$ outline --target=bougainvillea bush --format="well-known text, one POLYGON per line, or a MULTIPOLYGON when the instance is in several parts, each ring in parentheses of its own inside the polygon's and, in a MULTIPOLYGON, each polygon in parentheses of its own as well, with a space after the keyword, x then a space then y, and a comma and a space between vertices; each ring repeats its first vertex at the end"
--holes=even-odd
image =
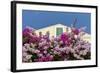
POLYGON ((85 34, 81 32, 84 32, 81 29, 71 28, 71 32, 65 32, 60 35, 56 37, 52 36, 51 38, 50 35, 51 34, 42 34, 41 31, 39 35, 36 34, 34 29, 27 27, 23 29, 23 40, 22 44, 23 42, 22 51, 22 62, 41 62, 56 61, 60 61, 75 60, 86 60, 91 58, 91 44, 88 42, 81 39, 81 37, 85 34))

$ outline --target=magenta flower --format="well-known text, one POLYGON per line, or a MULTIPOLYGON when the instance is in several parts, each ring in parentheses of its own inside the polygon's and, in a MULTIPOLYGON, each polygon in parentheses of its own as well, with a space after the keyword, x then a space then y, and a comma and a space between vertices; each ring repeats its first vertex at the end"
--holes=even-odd
POLYGON ((23 36, 26 37, 31 35, 29 34, 31 34, 33 30, 31 28, 27 27, 23 30, 23 36))
POLYGON ((53 60, 53 56, 52 55, 48 56, 44 57, 44 56, 40 58, 35 60, 35 61, 42 62, 52 61, 53 60))
POLYGON ((66 34, 68 33, 65 33, 61 34, 60 38, 63 42, 64 44, 67 40, 68 42, 69 36, 66 34))
POLYGON ((31 35, 29 38, 29 43, 35 43, 39 42, 39 37, 36 35, 31 35))
POLYGON ((65 42, 67 46, 70 46, 72 43, 72 39, 70 38, 65 42))
POLYGON ((79 29, 73 28, 72 31, 75 35, 78 35, 79 33, 79 29))
POLYGON ((55 37, 53 36, 51 39, 49 35, 50 35, 48 31, 48 33, 44 35, 41 32, 38 36, 35 32, 34 29, 28 27, 24 29, 23 32, 23 39, 22 54, 22 61, 25 62, 40 62, 55 61, 71 60, 75 59, 73 60, 77 60, 90 59, 91 57, 91 43, 85 41, 79 38, 81 38, 82 34, 81 36, 79 35, 83 32, 79 29, 73 28, 72 27, 71 32, 66 33, 68 32, 63 33, 59 36, 55 37))

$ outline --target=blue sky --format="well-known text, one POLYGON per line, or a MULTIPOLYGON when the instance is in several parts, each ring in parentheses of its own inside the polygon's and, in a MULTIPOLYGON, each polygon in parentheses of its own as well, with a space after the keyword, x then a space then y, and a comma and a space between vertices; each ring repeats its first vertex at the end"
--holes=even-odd
POLYGON ((73 24, 76 17, 77 21, 75 25, 77 29, 78 28, 86 26, 86 28, 85 32, 90 33, 91 33, 91 27, 90 29, 91 25, 91 14, 89 13, 85 13, 71 12, 62 12, 48 11, 44 11, 30 10, 23 10, 22 13, 22 25, 23 29, 27 26, 34 27, 32 28, 38 29, 52 25, 57 24, 63 24, 70 27, 72 23, 73 24))

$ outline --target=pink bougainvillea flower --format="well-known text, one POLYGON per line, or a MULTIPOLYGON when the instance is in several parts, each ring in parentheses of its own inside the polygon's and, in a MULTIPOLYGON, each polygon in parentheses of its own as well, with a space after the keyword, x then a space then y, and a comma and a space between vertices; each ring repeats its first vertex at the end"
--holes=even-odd
POLYGON ((62 33, 60 37, 60 38, 63 42, 64 44, 67 40, 68 42, 69 36, 66 34, 68 33, 62 33))
POLYGON ((40 62, 44 62, 51 61, 53 60, 53 56, 49 55, 51 56, 48 56, 44 57, 44 56, 36 60, 36 61, 40 62))
POLYGON ((29 36, 30 34, 31 32, 32 34, 33 29, 29 27, 26 27, 23 31, 23 36, 26 37, 24 36, 29 36))
POLYGON ((35 43, 39 42, 39 37, 36 35, 31 35, 29 39, 30 44, 31 43, 35 43))
POLYGON ((72 27, 72 32, 76 35, 80 34, 79 33, 79 29, 73 28, 72 27))
POLYGON ((85 41, 79 38, 82 36, 84 35, 78 36, 84 31, 79 30, 81 29, 72 28, 71 31, 71 32, 66 33, 68 32, 63 33, 60 35, 59 36, 50 38, 49 35, 51 34, 43 34, 37 35, 33 29, 28 27, 29 28, 25 28, 23 31, 23 39, 22 54, 22 61, 25 62, 40 62, 55 61, 70 60, 73 58, 73 59, 77 60, 90 59, 91 55, 90 56, 91 50, 91 44, 92 43, 88 42, 85 41), (82 54, 82 58, 81 56, 82 54))

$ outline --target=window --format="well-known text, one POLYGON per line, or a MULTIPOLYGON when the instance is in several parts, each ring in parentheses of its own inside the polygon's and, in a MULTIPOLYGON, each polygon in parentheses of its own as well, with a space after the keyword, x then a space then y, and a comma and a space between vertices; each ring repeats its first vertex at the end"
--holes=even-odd
POLYGON ((56 28, 56 36, 59 36, 62 32, 63 34, 63 28, 56 28))

